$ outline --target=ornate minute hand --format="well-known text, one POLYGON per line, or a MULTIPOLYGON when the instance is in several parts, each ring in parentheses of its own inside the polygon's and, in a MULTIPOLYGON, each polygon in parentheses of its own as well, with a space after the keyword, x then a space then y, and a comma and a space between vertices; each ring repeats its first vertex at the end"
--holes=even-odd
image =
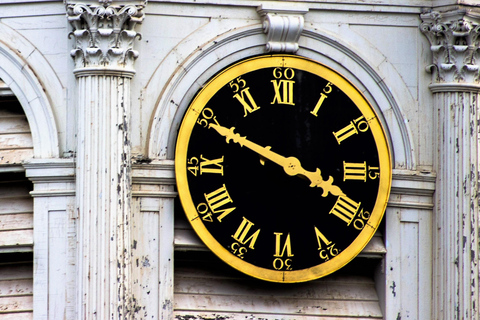
POLYGON ((211 123, 208 127, 214 129, 221 135, 225 137, 227 144, 231 140, 243 147, 244 146, 260 155, 264 158, 269 160, 283 167, 284 171, 291 176, 300 175, 310 180, 310 187, 319 187, 323 189, 322 197, 326 197, 330 191, 331 195, 341 196, 345 195, 338 186, 332 185, 333 179, 331 176, 326 181, 322 178, 320 169, 317 168, 315 172, 306 171, 301 165, 300 161, 294 157, 284 157, 270 150, 271 146, 263 147, 248 140, 244 137, 241 137, 239 133, 234 133, 234 127, 228 129, 219 125, 211 123))

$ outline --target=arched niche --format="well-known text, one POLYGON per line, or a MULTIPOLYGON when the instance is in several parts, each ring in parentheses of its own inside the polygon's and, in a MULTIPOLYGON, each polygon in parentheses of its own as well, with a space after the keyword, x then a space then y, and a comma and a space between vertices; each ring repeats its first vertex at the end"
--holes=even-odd
POLYGON ((20 34, 6 25, 0 23, 0 77, 16 96, 25 112, 32 134, 34 153, 34 158, 59 158, 59 141, 57 128, 52 107, 56 102, 60 107, 64 91, 54 72, 48 63, 38 50, 20 34))
MULTIPOLYGON (((265 44, 266 38, 261 25, 257 24, 228 31, 211 39, 200 47, 194 39, 206 39, 204 34, 209 32, 204 28, 193 34, 182 42, 159 66, 145 89, 147 99, 153 99, 153 90, 160 87, 163 79, 164 89, 156 101, 150 101, 156 105, 150 124, 148 146, 148 156, 152 159, 174 159, 177 132, 185 111, 195 94, 207 80, 219 71, 232 63, 251 56, 265 53, 265 44), (182 61, 178 62, 178 52, 192 52, 182 61), (177 67, 166 81, 164 73, 173 65, 177 67)), ((389 138, 393 157, 393 167, 401 169, 414 169, 416 164, 411 141, 411 134, 400 107, 402 105, 412 105, 416 103, 403 80, 395 69, 376 48, 359 36, 354 39, 355 43, 345 43, 335 34, 318 29, 304 29, 299 41, 300 48, 296 54, 316 60, 340 72, 356 85, 373 105, 379 115, 389 138), (383 81, 387 78, 390 85, 395 84, 395 94, 390 90, 389 85, 383 81)), ((210 30, 211 34, 218 34, 218 30, 214 32, 210 30)))

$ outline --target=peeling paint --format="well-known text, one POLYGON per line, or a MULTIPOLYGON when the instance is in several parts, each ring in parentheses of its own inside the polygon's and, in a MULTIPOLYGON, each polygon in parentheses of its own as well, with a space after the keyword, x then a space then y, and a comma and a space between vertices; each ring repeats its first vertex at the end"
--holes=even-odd
MULTIPOLYGON (((214 314, 210 316, 200 315, 197 316, 193 315, 177 315, 176 314, 175 319, 180 320, 224 320, 229 319, 232 317, 222 315, 218 315, 214 314)), ((260 320, 263 318, 258 318, 258 320, 260 320)))
POLYGON ((396 285, 395 281, 393 281, 391 286, 389 287, 392 289, 392 293, 395 298, 396 296, 396 290, 395 292, 396 285))
POLYGON ((149 257, 142 257, 142 266, 145 267, 150 267, 150 262, 148 258, 149 257))
POLYGON ((171 308, 172 303, 171 301, 167 299, 168 300, 165 300, 162 306, 163 311, 164 310, 167 310, 170 306, 171 308))

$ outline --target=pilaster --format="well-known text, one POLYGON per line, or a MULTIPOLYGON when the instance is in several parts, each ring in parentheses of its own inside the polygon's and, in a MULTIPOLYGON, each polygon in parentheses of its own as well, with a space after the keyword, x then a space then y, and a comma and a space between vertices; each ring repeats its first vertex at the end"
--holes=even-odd
POLYGON ((98 4, 67 3, 67 17, 73 28, 72 34, 75 40, 75 47, 71 52, 75 65, 74 73, 77 78, 77 178, 76 182, 77 192, 79 254, 77 271, 78 277, 78 319, 132 319, 136 306, 132 292, 131 261, 132 248, 131 229, 131 154, 130 131, 130 83, 135 73, 134 62, 139 55, 133 48, 134 41, 138 34, 134 29, 136 24, 143 20, 143 4, 111 4, 110 0, 98 4))
POLYGON ((480 97, 479 60, 480 11, 460 9, 454 11, 444 12, 432 12, 421 15, 423 21, 420 28, 430 42, 434 62, 426 69, 432 72, 432 83, 430 87, 434 95, 435 119, 437 142, 436 155, 437 187, 435 196, 434 235, 434 301, 433 309, 435 319, 480 319, 479 296, 479 236, 480 232, 479 219, 479 136, 480 126, 478 101, 480 97))
POLYGON ((132 235, 134 246, 132 256, 135 261, 133 265, 133 275, 135 279, 133 290, 137 304, 141 311, 138 315, 135 315, 135 319, 173 319, 173 266, 174 244, 174 198, 178 195, 175 191, 174 160, 158 160, 147 163, 133 164, 132 181, 133 215, 133 230, 132 235))
POLYGON ((36 320, 59 319, 58 310, 63 310, 61 314, 66 319, 75 319, 76 283, 75 271, 76 259, 76 235, 75 184, 75 164, 72 159, 32 159, 24 164, 26 175, 33 183, 34 189, 30 194, 34 199, 34 285, 33 303, 34 315, 36 320))

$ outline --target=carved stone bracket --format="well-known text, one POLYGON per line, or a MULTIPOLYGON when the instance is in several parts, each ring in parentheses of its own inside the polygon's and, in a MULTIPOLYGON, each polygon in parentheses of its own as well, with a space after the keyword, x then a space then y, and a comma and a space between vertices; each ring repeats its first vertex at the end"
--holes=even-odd
POLYGON ((477 84, 480 82, 479 71, 479 49, 480 43, 479 39, 480 31, 480 12, 466 9, 460 9, 455 11, 445 12, 440 12, 434 11, 421 15, 422 23, 420 27, 421 32, 427 37, 430 42, 433 55, 433 63, 427 67, 427 71, 433 72, 433 81, 436 83, 454 83, 477 84))
POLYGON ((278 52, 295 53, 299 48, 298 41, 304 26, 304 14, 309 10, 304 8, 287 8, 269 7, 265 5, 261 5, 257 9, 263 20, 263 28, 267 36, 266 52, 278 52))
POLYGON ((70 35, 75 36, 75 49, 71 50, 71 54, 75 61, 75 71, 77 75, 81 70, 86 68, 91 71, 95 69, 106 70, 104 69, 124 71, 134 73, 133 64, 139 53, 133 49, 134 40, 139 34, 134 29, 137 23, 142 23, 144 16, 143 9, 145 5, 136 5, 132 4, 113 6, 107 0, 98 5, 78 3, 74 4, 70 3, 67 4, 67 17, 74 29, 70 35))

